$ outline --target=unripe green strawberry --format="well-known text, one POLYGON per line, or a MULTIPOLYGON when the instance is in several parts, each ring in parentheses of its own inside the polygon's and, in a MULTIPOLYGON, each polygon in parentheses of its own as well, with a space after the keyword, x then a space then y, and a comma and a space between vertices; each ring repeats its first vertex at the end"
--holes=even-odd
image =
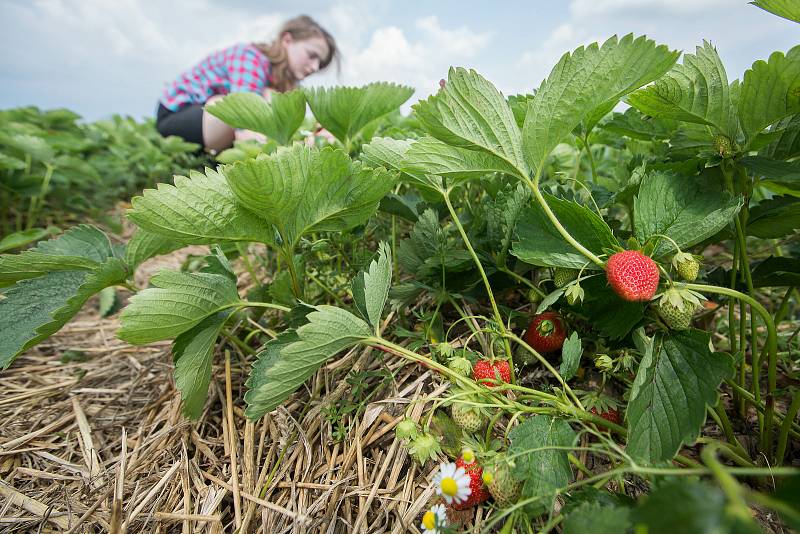
POLYGON ((423 466, 428 459, 435 459, 441 451, 441 447, 438 439, 432 435, 427 433, 422 433, 413 438, 409 445, 409 453, 423 466))
POLYGON ((658 265, 649 257, 636 250, 626 250, 612 255, 608 260, 606 266, 606 273, 609 283, 614 291, 622 298, 627 301, 638 302, 648 302, 654 295, 659 285, 659 272, 658 265))
POLYGON ((561 288, 577 278, 579 272, 575 269, 565 268, 559 268, 554 269, 554 277, 553 279, 556 287, 561 288))
POLYGON ((411 438, 412 439, 416 437, 418 433, 417 425, 411 418, 406 417, 397 425, 395 429, 396 437, 399 439, 411 438))
POLYGON ((502 508, 510 506, 516 503, 520 495, 523 483, 512 476, 511 468, 506 459, 505 454, 501 453, 497 455, 495 465, 490 469, 485 469, 483 479, 497 504, 502 508))
POLYGON ((689 328, 694 313, 695 305, 688 303, 684 303, 683 308, 674 305, 669 302, 664 300, 659 303, 658 308, 658 313, 666 325, 673 330, 685 330, 689 328))
POLYGON ((683 279, 689 281, 696 281, 698 274, 700 265, 693 255, 684 252, 680 252, 674 256, 672 262, 679 276, 683 279))
POLYGON ((713 142, 715 150, 720 156, 725 157, 731 157, 733 154, 733 144, 730 138, 723 134, 715 134, 713 137, 713 142))
POLYGON ((458 357, 452 358, 448 361, 447 367, 455 373, 466 377, 471 375, 472 371, 472 365, 470 361, 462 356, 458 357))
POLYGON ((461 403, 455 403, 451 409, 451 415, 454 422, 460 427, 466 431, 472 433, 479 431, 483 427, 485 420, 479 409, 472 406, 461 403))
POLYGON ((530 289, 527 294, 528 301, 533 305, 535 306, 537 304, 542 300, 542 296, 540 292, 533 289, 530 289))

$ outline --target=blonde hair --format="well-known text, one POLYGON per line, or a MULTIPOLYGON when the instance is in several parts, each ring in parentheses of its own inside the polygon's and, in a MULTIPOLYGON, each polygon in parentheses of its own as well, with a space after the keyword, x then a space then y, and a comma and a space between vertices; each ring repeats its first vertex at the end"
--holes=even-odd
POLYGON ((302 15, 285 22, 279 31, 278 35, 271 43, 254 43, 254 45, 267 56, 271 64, 274 87, 278 92, 285 92, 295 88, 298 81, 289 68, 286 51, 281 41, 282 36, 288 33, 296 40, 302 40, 317 37, 323 38, 327 44, 329 52, 327 57, 320 60, 320 71, 326 68, 336 59, 338 67, 339 54, 334 37, 309 16, 302 15))

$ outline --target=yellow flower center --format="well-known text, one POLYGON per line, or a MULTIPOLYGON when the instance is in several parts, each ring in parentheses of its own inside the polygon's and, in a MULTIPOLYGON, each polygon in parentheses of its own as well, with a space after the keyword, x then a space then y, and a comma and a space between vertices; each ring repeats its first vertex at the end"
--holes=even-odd
POLYGON ((443 478, 440 484, 442 492, 446 495, 452 497, 457 494, 458 487, 456 482, 453 478, 447 477, 448 478, 443 478))
POLYGON ((462 456, 465 463, 472 463, 475 459, 474 452, 470 449, 464 449, 462 456))
POLYGON ((423 526, 428 530, 433 530, 436 526, 436 516, 434 512, 429 510, 424 515, 422 521, 423 526))

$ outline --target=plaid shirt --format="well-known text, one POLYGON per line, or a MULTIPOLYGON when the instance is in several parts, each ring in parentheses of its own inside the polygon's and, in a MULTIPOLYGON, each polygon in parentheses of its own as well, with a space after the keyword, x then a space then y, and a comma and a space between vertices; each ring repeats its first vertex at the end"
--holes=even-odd
POLYGON ((270 61, 261 51, 251 44, 239 44, 213 53, 189 70, 184 72, 163 91, 160 101, 168 110, 175 111, 192 104, 203 104, 212 96, 244 91, 260 93, 273 82, 270 61))

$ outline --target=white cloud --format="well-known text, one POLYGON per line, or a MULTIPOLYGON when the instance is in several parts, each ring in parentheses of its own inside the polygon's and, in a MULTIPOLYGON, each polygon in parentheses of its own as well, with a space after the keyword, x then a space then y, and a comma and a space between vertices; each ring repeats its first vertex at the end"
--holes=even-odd
POLYGON ((569 9, 572 16, 589 17, 600 15, 614 15, 636 13, 646 14, 651 16, 668 14, 674 16, 688 15, 707 12, 712 9, 722 9, 731 5, 731 0, 573 0, 570 4, 569 9))
MULTIPOLYGON (((447 77, 447 70, 449 66, 471 58, 487 46, 491 38, 491 33, 480 33, 463 26, 455 29, 443 28, 436 16, 426 16, 416 20, 414 26, 421 34, 416 38, 412 38, 402 29, 396 26, 383 26, 374 30, 368 42, 362 47, 348 49, 342 46, 346 58, 339 83, 346 85, 360 85, 379 80, 404 84, 415 88, 415 93, 410 102, 403 108, 407 110, 411 103, 437 90, 439 79, 447 77)), ((331 85, 332 75, 321 75, 308 80, 308 85, 331 85)))
MULTIPOLYGON (((729 79, 741 78, 745 69, 756 59, 766 58, 774 45, 770 43, 769 32, 775 32, 776 20, 745 3, 736 4, 728 0, 572 0, 569 5, 567 19, 551 31, 534 47, 524 51, 518 58, 515 65, 538 81, 545 79, 562 55, 580 46, 595 42, 601 43, 613 35, 622 36, 626 34, 645 35, 661 44, 690 53, 706 39, 716 47, 728 72, 729 79)), ((518 91, 530 90, 522 87, 514 87, 518 91)))

